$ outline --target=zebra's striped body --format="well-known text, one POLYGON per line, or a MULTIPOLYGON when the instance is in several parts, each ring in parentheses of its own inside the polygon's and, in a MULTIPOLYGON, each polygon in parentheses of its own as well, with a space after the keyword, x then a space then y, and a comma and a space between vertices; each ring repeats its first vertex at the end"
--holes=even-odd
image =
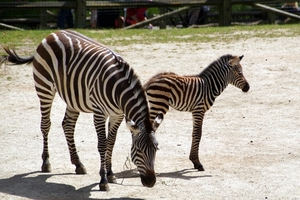
POLYGON ((151 188, 155 183, 156 179, 154 169, 154 161, 157 148, 157 142, 154 135, 154 131, 150 121, 147 101, 145 93, 138 78, 130 67, 121 57, 99 43, 73 31, 59 31, 48 36, 38 46, 35 54, 26 58, 22 58, 17 55, 15 51, 5 48, 8 55, 3 57, 3 59, 15 64, 33 63, 33 73, 37 94, 40 100, 41 120, 41 129, 44 139, 44 143, 42 157, 43 160, 42 171, 49 172, 50 168, 48 146, 48 133, 51 125, 50 114, 52 104, 56 91, 65 102, 67 106, 64 118, 62 124, 70 153, 71 161, 76 167, 76 173, 81 174, 86 174, 85 166, 81 163, 77 153, 74 138, 74 131, 76 122, 80 112, 94 113, 94 122, 98 138, 98 150, 100 154, 101 164, 100 173, 101 177, 100 186, 100 190, 108 190, 108 182, 115 182, 115 178, 111 168, 112 166, 111 160, 112 152, 116 137, 117 130, 125 115, 129 122, 128 125, 133 135, 133 139, 132 148, 136 149, 135 154, 131 156, 136 160, 136 164, 140 173, 142 184, 151 188), (109 118, 108 134, 106 137, 105 122, 109 118))
POLYGON ((191 112, 193 116, 193 125, 192 142, 189 159, 193 162, 195 168, 201 171, 205 171, 199 160, 198 154, 200 141, 202 134, 202 125, 205 112, 213 105, 214 101, 222 92, 226 88, 229 83, 241 89, 244 93, 248 91, 250 87, 242 72, 242 66, 240 65, 240 61, 244 56, 239 57, 230 55, 224 55, 212 63, 198 75, 192 76, 180 76, 174 73, 162 73, 158 74, 149 80, 144 86, 144 88, 147 94, 150 107, 150 117, 152 122, 157 114, 160 113, 166 114, 169 109, 169 106, 177 110, 191 112))

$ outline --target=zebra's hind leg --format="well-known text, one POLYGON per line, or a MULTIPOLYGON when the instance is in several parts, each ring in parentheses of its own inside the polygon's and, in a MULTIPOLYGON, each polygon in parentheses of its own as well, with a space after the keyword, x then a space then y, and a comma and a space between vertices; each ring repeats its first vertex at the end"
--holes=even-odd
POLYGON ((111 159, 112 161, 112 156, 113 148, 115 143, 117 132, 118 129, 124 117, 123 114, 122 115, 114 116, 110 116, 109 119, 109 126, 108 124, 109 130, 107 140, 107 144, 106 161, 106 165, 108 182, 111 183, 117 183, 116 178, 112 170, 112 164, 111 159))
POLYGON ((62 124, 62 125, 65 135, 70 154, 71 162, 73 164, 76 166, 76 171, 75 169, 76 174, 87 174, 85 166, 82 164, 77 153, 76 147, 74 139, 74 132, 77 119, 78 119, 79 113, 78 111, 75 111, 71 109, 67 106, 67 107, 64 118, 62 124))
POLYGON ((194 165, 194 168, 199 170, 197 171, 204 171, 204 168, 199 159, 198 153, 199 149, 200 142, 202 134, 202 129, 203 119, 204 113, 203 112, 195 111, 197 112, 192 112, 193 118, 193 129, 192 138, 192 142, 189 159, 191 160, 194 165))
POLYGON ((51 123, 50 117, 48 115, 46 116, 42 115, 41 124, 41 131, 43 135, 43 147, 42 158, 43 162, 41 167, 41 171, 44 172, 51 172, 51 165, 49 159, 48 142, 48 134, 50 129, 51 123))
POLYGON ((53 99, 55 95, 55 91, 48 89, 48 85, 43 86, 39 84, 39 88, 37 85, 36 88, 37 94, 40 100, 41 121, 40 126, 41 131, 43 136, 43 147, 42 158, 43 162, 41 167, 41 171, 44 172, 51 172, 51 165, 49 160, 48 139, 48 134, 50 129, 51 123, 50 115, 53 99))

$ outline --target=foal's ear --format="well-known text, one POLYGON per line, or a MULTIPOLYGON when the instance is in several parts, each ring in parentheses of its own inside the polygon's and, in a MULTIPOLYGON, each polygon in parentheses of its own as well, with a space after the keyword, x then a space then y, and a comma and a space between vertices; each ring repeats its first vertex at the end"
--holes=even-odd
POLYGON ((139 132, 140 132, 138 127, 135 123, 135 122, 125 116, 126 124, 128 128, 131 132, 133 136, 135 136, 139 134, 139 132))
POLYGON ((163 120, 164 116, 162 112, 158 112, 158 114, 156 116, 155 120, 153 122, 153 127, 154 131, 156 131, 158 127, 159 127, 163 120))
POLYGON ((231 66, 233 66, 238 65, 244 56, 243 55, 241 56, 237 57, 239 56, 234 56, 233 58, 229 60, 228 64, 231 66))

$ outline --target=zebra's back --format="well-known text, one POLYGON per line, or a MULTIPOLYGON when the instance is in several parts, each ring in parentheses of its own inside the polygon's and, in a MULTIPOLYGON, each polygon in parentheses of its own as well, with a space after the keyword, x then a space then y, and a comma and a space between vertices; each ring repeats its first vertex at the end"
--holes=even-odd
MULTIPOLYGON (((160 107, 164 107, 163 111, 164 110, 168 111, 168 106, 170 106, 177 110, 182 111, 192 111, 202 98, 202 94, 199 88, 201 84, 201 78, 194 76, 180 76, 172 72, 168 72, 166 73, 160 73, 151 78, 144 86, 144 88, 147 94, 149 102, 152 106, 156 108, 160 107), (159 99, 159 101, 156 100, 159 99)), ((152 114, 152 118, 156 115, 152 114)))
MULTIPOLYGON (((106 85, 105 79, 110 76, 110 81, 118 81, 118 72, 122 73, 127 70, 130 70, 122 58, 115 53, 99 43, 76 32, 70 31, 58 31, 47 36, 38 47, 33 61, 34 69, 34 74, 37 90, 39 89, 43 91, 48 90, 57 91, 66 104, 77 111, 88 112, 93 112, 93 106, 90 100, 93 93, 96 82, 100 82, 102 83, 97 85, 106 85), (125 66, 129 69, 124 69, 125 66)), ((115 100, 110 102, 110 104, 116 104, 115 100)), ((109 105, 112 107, 118 107, 115 105, 109 105)), ((105 96, 110 95, 107 92, 105 96)))

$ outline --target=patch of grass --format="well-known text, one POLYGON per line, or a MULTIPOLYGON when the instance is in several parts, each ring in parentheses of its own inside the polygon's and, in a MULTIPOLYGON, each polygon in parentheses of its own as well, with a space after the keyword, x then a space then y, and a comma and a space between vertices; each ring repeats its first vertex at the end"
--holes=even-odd
MULTIPOLYGON (((152 30, 144 29, 122 30, 101 30, 79 29, 76 30, 108 46, 125 46, 133 44, 142 44, 165 43, 177 43, 222 42, 231 42, 239 40, 244 40, 250 38, 268 38, 287 37, 298 36, 300 30, 300 26, 296 24, 292 25, 268 25, 246 26, 215 27, 199 28, 174 29, 152 30)), ((17 48, 27 48, 34 51, 43 38, 50 34, 54 30, 28 30, 24 31, 1 31, 0 33, 1 41, 0 46, 14 46, 17 48)), ((2 54, 4 50, 0 49, 0 54, 2 54)))

